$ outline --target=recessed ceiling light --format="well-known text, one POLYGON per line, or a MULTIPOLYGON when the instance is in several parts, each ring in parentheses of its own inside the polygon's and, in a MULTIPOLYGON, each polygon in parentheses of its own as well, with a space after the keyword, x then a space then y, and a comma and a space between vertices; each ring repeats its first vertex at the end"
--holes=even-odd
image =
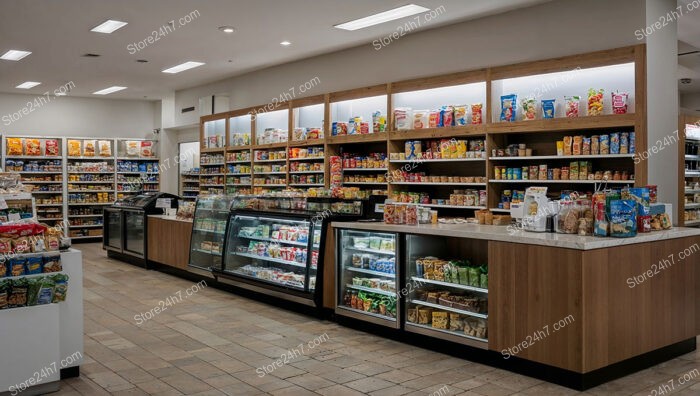
POLYGON ((164 73, 175 74, 180 72, 204 65, 206 63, 192 61, 188 61, 179 65, 174 66, 164 70, 161 71, 164 73))
POLYGON ((402 18, 414 15, 420 13, 430 11, 430 9, 413 4, 410 4, 405 6, 400 7, 376 14, 334 26, 335 27, 341 29, 353 31, 402 18))
POLYGON ((280 42, 280 45, 285 46, 290 46, 291 44, 291 42, 287 41, 284 41, 280 42))
POLYGON ((231 26, 221 26, 217 29, 219 30, 225 33, 226 33, 230 34, 235 32, 235 28, 231 26))
POLYGON ((129 23, 116 20, 108 20, 91 29, 92 32, 104 33, 109 34, 115 31, 128 24, 129 23))
POLYGON ((32 88, 41 84, 40 82, 27 81, 15 87, 17 88, 24 89, 28 89, 32 88))
POLYGON ((108 88, 107 88, 94 92, 93 93, 93 94, 98 95, 105 95, 109 94, 126 89, 128 87, 118 86, 113 86, 108 88))
POLYGON ((0 58, 1 59, 14 61, 18 61, 32 53, 28 51, 16 50, 10 50, 3 54, 0 58))

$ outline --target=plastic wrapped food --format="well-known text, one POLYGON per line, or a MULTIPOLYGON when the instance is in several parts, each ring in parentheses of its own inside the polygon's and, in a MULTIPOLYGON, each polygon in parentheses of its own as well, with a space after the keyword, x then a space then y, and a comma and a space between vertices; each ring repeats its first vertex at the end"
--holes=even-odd
POLYGON ((633 200, 614 200, 610 202, 610 236, 615 237, 632 237, 637 235, 637 222, 636 218, 637 212, 637 203, 633 200))
POLYGON ((125 142, 126 150, 126 155, 129 156, 138 156, 140 147, 139 141, 127 141, 125 142))
POLYGON ((609 135, 600 135, 599 140, 600 138, 599 146, 600 144, 600 153, 601 155, 605 155, 610 154, 610 140, 609 135))
POLYGON ((613 114, 626 114, 628 107, 628 93, 622 92, 613 92, 612 95, 612 108, 613 114))
POLYGON ((567 156, 572 155, 572 150, 573 138, 570 136, 564 136, 563 139, 563 155, 567 156))
POLYGON ((413 113, 413 129, 423 129, 428 127, 429 123, 429 110, 415 110, 413 113))
POLYGON ((481 103, 474 103, 476 104, 472 104, 471 109, 472 118, 471 123, 475 125, 478 124, 482 124, 482 112, 483 104, 481 103))
POLYGON ((588 137, 583 137, 581 154, 584 155, 591 155, 591 149, 592 139, 588 137))
POLYGON ((522 106, 523 120, 534 120, 536 117, 536 102, 534 98, 524 98, 522 101, 522 106))
POLYGON ((82 142, 79 140, 75 140, 69 139, 67 142, 68 152, 68 156, 77 157, 81 156, 82 154, 82 142))
POLYGON ((140 145, 140 155, 143 157, 152 157, 154 156, 153 147, 153 142, 151 141, 142 141, 140 145))
POLYGON ((96 154, 96 140, 85 140, 84 143, 83 152, 83 156, 88 157, 94 157, 96 154))
POLYGON ((440 119, 439 126, 441 127, 445 127, 454 126, 454 110, 453 106, 443 106, 440 111, 440 119))
POLYGON ((59 148, 58 141, 55 139, 47 139, 45 142, 45 156, 58 156, 59 154, 59 148))
POLYGON ((574 136, 573 139, 572 149, 571 154, 577 156, 582 154, 583 137, 581 136, 574 136))
MULTIPOLYGON (((396 130, 407 130, 411 129, 411 119, 410 121, 411 110, 410 108, 402 107, 397 107, 394 111, 394 126, 396 130)), ((341 135, 340 131, 337 135, 341 135)))
POLYGON ((440 117, 440 113, 439 110, 432 110, 429 112, 428 127, 431 128, 435 128, 439 126, 440 117))
POLYGON ((515 121, 516 117, 517 101, 517 96, 518 95, 514 94, 507 95, 501 96, 501 108, 500 121, 511 122, 515 121))
POLYGON ((611 133, 610 136, 610 149, 609 154, 620 154, 620 134, 618 133, 611 133))
POLYGON ((599 115, 603 113, 603 97, 604 89, 588 89, 588 95, 587 116, 594 116, 599 115))
POLYGON ((469 122, 467 116, 468 107, 465 105, 458 105, 454 107, 454 124, 457 126, 464 126, 468 124, 469 124, 469 122))
POLYGON ((7 144, 7 155, 10 156, 19 156, 23 154, 23 150, 22 139, 20 138, 7 138, 6 142, 7 144))
POLYGON ((555 99, 547 99, 541 101, 542 111, 542 118, 545 119, 549 119, 554 118, 555 114, 555 99))
POLYGON ((571 118, 578 117, 579 115, 580 96, 575 95, 573 96, 565 96, 565 116, 571 118))
POLYGON ((41 150, 40 141, 39 139, 27 138, 28 139, 24 139, 24 149, 25 155, 30 156, 40 156, 41 154, 41 150))

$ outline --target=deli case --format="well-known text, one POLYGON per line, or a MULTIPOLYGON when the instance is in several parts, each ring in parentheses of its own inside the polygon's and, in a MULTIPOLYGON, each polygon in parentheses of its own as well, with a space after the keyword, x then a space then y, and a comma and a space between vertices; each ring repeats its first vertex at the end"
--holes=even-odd
POLYGON ((189 266, 198 270, 211 271, 212 268, 221 266, 223 249, 225 242, 225 237, 227 222, 229 217, 230 209, 233 197, 225 195, 212 195, 208 196, 201 196, 197 198, 194 215, 190 251, 189 266))
POLYGON ((170 208, 177 208, 179 197, 173 194, 157 192, 128 197, 118 201, 103 211, 103 248, 107 250, 108 256, 148 268, 147 257, 147 215, 162 213, 164 209, 156 206, 166 206, 170 208), (159 204, 159 199, 166 199, 159 204))

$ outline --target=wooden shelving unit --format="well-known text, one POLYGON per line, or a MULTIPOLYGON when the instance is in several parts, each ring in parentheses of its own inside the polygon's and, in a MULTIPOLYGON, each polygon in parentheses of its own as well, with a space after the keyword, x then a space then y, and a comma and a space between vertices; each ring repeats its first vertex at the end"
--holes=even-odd
POLYGON ((700 226, 700 203, 695 202, 695 198, 700 194, 700 189, 695 188, 700 182, 700 116, 691 114, 681 114, 679 118, 678 140, 679 152, 679 220, 678 222, 680 226, 684 226, 695 227, 700 226))

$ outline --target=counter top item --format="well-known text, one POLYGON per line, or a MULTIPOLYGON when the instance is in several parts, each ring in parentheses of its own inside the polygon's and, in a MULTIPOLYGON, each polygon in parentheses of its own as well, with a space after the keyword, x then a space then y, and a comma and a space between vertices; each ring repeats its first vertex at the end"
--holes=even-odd
POLYGON ((392 232, 444 236, 448 237, 467 238, 536 245, 582 250, 592 250, 627 245, 695 236, 700 236, 700 229, 676 227, 668 230, 639 234, 635 237, 627 238, 608 238, 567 234, 529 232, 518 229, 514 226, 501 226, 466 224, 421 224, 416 226, 387 224, 380 222, 333 222, 332 227, 382 232, 392 232))
POLYGON ((187 223, 192 223, 193 221, 191 220, 187 220, 179 219, 174 216, 162 215, 148 215, 148 217, 153 218, 165 220, 182 222, 187 223))

